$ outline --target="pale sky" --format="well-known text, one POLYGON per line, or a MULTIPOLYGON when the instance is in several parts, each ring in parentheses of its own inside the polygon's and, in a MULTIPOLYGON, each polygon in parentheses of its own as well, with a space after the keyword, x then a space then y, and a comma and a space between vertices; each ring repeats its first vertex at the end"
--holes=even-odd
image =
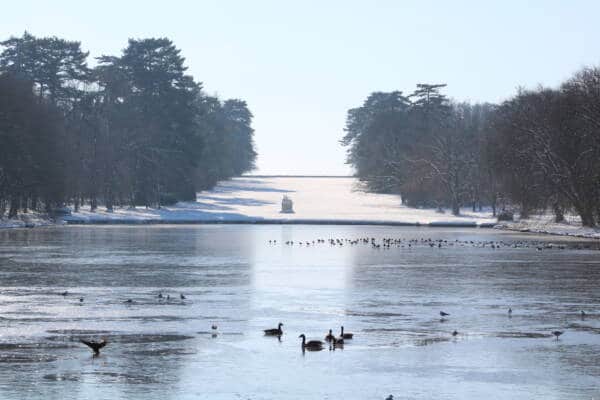
POLYGON ((417 82, 448 83, 447 94, 458 100, 498 102, 513 94, 518 86, 556 85, 583 66, 600 64, 600 1, 527 1, 523 0, 485 1, 306 1, 223 1, 112 1, 60 1, 3 0, 0 6, 0 39, 27 31, 39 36, 53 35, 80 42, 93 57, 105 54, 117 55, 126 46, 127 38, 168 37, 182 50, 191 74, 205 85, 206 92, 222 97, 245 99, 254 115, 255 138, 259 154, 257 174, 350 174, 350 168, 345 163, 345 151, 340 145, 347 109, 360 105, 372 91, 412 90, 417 82))

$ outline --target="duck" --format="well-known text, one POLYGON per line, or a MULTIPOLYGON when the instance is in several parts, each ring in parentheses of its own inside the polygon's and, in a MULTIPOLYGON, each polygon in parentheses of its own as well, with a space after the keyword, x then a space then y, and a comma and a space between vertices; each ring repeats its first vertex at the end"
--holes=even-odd
POLYGON ((340 338, 345 339, 353 339, 353 333, 344 333, 344 328, 342 325, 341 328, 340 338))
POLYGON ((318 340, 311 340, 307 342, 305 334, 298 335, 300 336, 298 337, 303 339, 301 345, 303 350, 311 350, 315 351, 322 350, 323 348, 324 343, 322 341, 318 340))
POLYGON ((268 336, 281 336, 283 333, 282 329, 283 323, 279 322, 278 327, 279 328, 268 329, 264 330, 264 334, 268 336))
POLYGON ((441 317, 451 316, 450 315, 450 314, 443 311, 440 311, 439 313, 441 317))
POLYGON ((335 339, 335 336, 333 334, 331 328, 326 336, 325 335, 325 340, 328 342, 330 342, 335 339))
POLYGON ((86 345, 92 349, 94 353, 94 356, 99 356, 100 352, 100 349, 106 346, 108 342, 104 339, 98 342, 94 341, 87 341, 83 339, 80 339, 80 342, 86 345))

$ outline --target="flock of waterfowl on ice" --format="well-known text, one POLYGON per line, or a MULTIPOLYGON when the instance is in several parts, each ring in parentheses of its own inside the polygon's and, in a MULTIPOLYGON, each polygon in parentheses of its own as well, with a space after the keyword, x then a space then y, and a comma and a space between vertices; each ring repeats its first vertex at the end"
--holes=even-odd
MULTIPOLYGON (((390 249, 394 247, 410 249, 417 246, 427 246, 431 248, 460 247, 472 247, 496 249, 505 248, 534 248, 538 251, 555 249, 562 250, 566 249, 575 250, 600 250, 600 245, 593 246, 589 243, 567 243, 555 244, 531 240, 507 241, 498 241, 450 240, 426 238, 415 239, 393 238, 383 238, 379 241, 372 237, 354 239, 344 238, 337 238, 296 241, 286 241, 282 243, 286 246, 296 246, 307 247, 328 244, 333 247, 366 245, 374 249, 390 249)), ((344 332, 345 327, 341 326, 339 335, 335 336, 331 328, 322 340, 307 340, 305 334, 300 334, 302 351, 319 351, 324 349, 328 343, 330 350, 343 348, 344 344, 353 339, 354 333, 344 332)), ((106 339, 98 341, 80 339, 81 342, 91 348, 95 355, 99 355, 100 349, 107 345, 106 339)), ((277 328, 264 329, 264 335, 278 337, 280 340, 283 333, 283 323, 279 322, 277 328)), ((176 299, 168 294, 164 296, 162 292, 157 295, 159 301, 169 302, 176 299)), ((558 340, 564 331, 555 330, 550 333, 558 340)), ((446 312, 440 311, 441 322, 451 315, 446 312)), ((218 329, 217 325, 211 325, 214 338, 218 329)), ((178 298, 183 301, 187 297, 181 292, 178 298)), ((269 245, 277 245, 277 240, 269 240, 269 245)), ((582 310, 580 314, 583 320, 588 315, 582 310)), ((135 300, 127 299, 124 303, 133 304, 135 300)), ((508 316, 512 317, 513 309, 508 308, 508 316)), ((450 334, 455 338, 459 332, 455 330, 450 334)), ((78 302, 83 303, 85 298, 80 297, 78 302)), ((67 296, 69 292, 62 292, 62 296, 67 296)))
MULTIPOLYGON (((555 244, 544 241, 526 240, 504 241, 505 240, 493 241, 463 240, 456 239, 454 240, 426 238, 383 238, 379 241, 373 237, 364 237, 360 238, 335 238, 298 241, 291 241, 279 242, 286 246, 310 247, 324 244, 328 244, 332 247, 336 247, 366 245, 374 249, 379 249, 388 250, 394 248, 410 249, 419 246, 435 248, 470 247, 496 249, 507 248, 524 249, 533 248, 538 251, 547 250, 596 250, 600 251, 600 243, 582 242, 563 243, 555 244)), ((278 245, 278 240, 268 240, 269 245, 278 245)))

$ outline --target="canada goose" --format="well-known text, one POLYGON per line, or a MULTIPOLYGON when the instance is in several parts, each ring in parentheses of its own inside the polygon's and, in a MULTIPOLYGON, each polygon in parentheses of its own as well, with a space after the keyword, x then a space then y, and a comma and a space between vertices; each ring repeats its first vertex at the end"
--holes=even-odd
POLYGON ((553 331, 552 333, 556 338, 556 340, 558 340, 560 335, 561 336, 564 332, 562 331, 555 330, 557 331, 553 331))
POLYGON ((581 319, 585 319, 586 315, 588 315, 584 312, 586 311, 581 310, 580 315, 581 313, 581 319))
POLYGON ((163 297, 162 291, 161 293, 159 293, 157 297, 160 299, 164 298, 163 297))
POLYGON ((458 333, 455 329, 452 333, 452 337, 453 335, 454 337, 458 335, 458 333))
POLYGON ((79 300, 80 303, 83 303, 84 302, 84 298, 82 297, 80 297, 79 300))
POLYGON ((511 315, 512 314, 512 310, 510 307, 508 310, 508 314, 511 315))
POLYGON ((332 342, 334 348, 343 348, 344 344, 344 339, 342 338, 337 338, 333 337, 332 342))
POLYGON ((441 317, 449 316, 450 314, 443 311, 439 311, 441 312, 439 313, 441 317))
POLYGON ((332 333, 332 330, 330 329, 328 334, 325 336, 325 340, 328 342, 330 342, 335 339, 335 337, 332 333))
POLYGON ((131 299, 126 299, 128 300, 124 301, 124 303, 131 304, 133 303, 133 300, 131 299))
POLYGON ((100 353, 100 349, 106 346, 107 342, 105 339, 101 340, 100 342, 92 341, 88 341, 81 339, 80 338, 80 342, 86 345, 92 349, 94 353, 95 356, 98 356, 100 353))
POLYGON ((353 333, 344 333, 344 328, 345 327, 341 326, 341 331, 340 338, 345 339, 352 339, 353 337, 353 333))
POLYGON ((270 336, 281 336, 283 333, 282 329, 283 323, 279 322, 278 327, 279 328, 268 329, 264 330, 264 334, 270 336))
POLYGON ((65 291, 60 294, 63 296, 67 296, 68 295, 68 291, 65 291))
POLYGON ((186 298, 186 296, 184 294, 180 293, 180 298, 181 300, 185 300, 186 298))
POLYGON ((306 341, 306 337, 303 333, 298 337, 303 339, 302 340, 302 344, 301 345, 303 349, 312 350, 322 350, 323 348, 324 343, 322 341, 318 340, 311 340, 307 342, 306 341))

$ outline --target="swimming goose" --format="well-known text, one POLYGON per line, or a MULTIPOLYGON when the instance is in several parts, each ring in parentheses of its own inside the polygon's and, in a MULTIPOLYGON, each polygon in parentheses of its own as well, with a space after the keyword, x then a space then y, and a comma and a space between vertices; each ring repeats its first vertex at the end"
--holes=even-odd
POLYGON ((283 333, 282 329, 283 323, 279 322, 278 327, 279 328, 268 329, 264 330, 264 334, 270 336, 281 336, 283 333))
POLYGON ((330 329, 328 334, 325 336, 325 340, 328 342, 330 342, 335 339, 335 337, 332 333, 332 330, 330 329))
POLYGON ((98 356, 100 353, 100 349, 106 346, 107 342, 105 339, 101 340, 100 342, 92 341, 88 341, 81 339, 80 338, 80 342, 86 345, 92 349, 94 353, 95 356, 98 356))
POLYGON ((341 331, 340 338, 345 339, 352 339, 353 337, 353 333, 344 333, 344 328, 345 327, 341 326, 341 331))
POLYGON ((298 337, 303 339, 302 340, 302 344, 301 345, 303 349, 312 350, 322 350, 323 348, 324 343, 322 341, 318 340, 311 340, 307 342, 306 341, 306 337, 303 333, 298 337))

